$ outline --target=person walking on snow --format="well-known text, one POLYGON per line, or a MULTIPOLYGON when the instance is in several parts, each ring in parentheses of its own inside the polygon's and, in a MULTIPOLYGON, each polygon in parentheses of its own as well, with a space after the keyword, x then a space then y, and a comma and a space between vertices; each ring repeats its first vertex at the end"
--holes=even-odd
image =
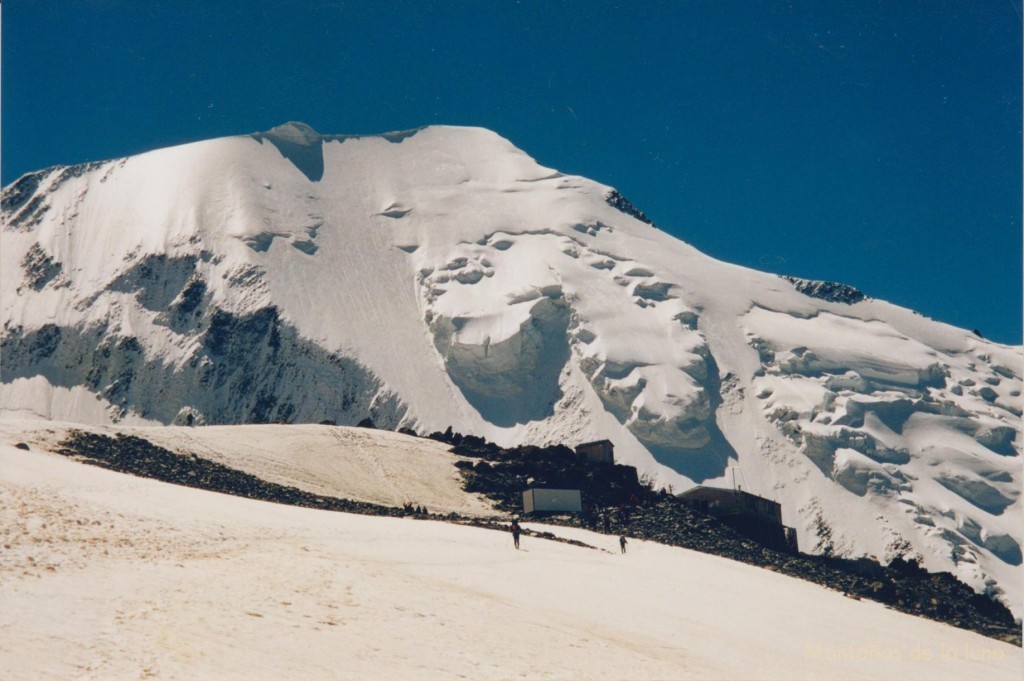
POLYGON ((625 537, 626 536, 620 536, 619 540, 621 553, 626 553, 626 547, 627 541, 625 537))
POLYGON ((521 528, 519 524, 517 519, 513 519, 510 528, 514 541, 514 545, 517 550, 520 548, 520 540, 521 528))

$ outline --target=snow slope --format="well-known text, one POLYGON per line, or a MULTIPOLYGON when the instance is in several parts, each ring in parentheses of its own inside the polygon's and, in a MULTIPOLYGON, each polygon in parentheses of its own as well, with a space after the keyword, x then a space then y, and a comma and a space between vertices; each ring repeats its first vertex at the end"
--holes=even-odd
POLYGON ((111 436, 136 435, 182 456, 197 456, 255 476, 265 481, 319 495, 400 508, 406 504, 425 507, 432 513, 456 513, 472 516, 492 516, 496 513, 486 498, 462 490, 462 478, 454 464, 464 458, 451 454, 449 445, 392 432, 319 425, 254 425, 241 429, 231 426, 185 427, 115 427, 49 422, 0 420, 0 442, 10 445, 22 442, 49 452, 56 452, 71 430, 81 430, 111 436))
POLYGON ((1021 543, 1021 348, 998 345, 839 285, 790 280, 716 261, 659 230, 612 188, 540 166, 506 140, 487 130, 438 126, 376 136, 322 136, 301 123, 289 123, 266 133, 206 141, 107 162, 40 171, 21 178, 3 192, 0 409, 9 416, 120 424, 353 423, 368 416, 383 427, 441 430, 448 426, 504 444, 613 440, 617 459, 678 490, 697 484, 728 485, 734 476, 749 490, 779 501, 804 550, 889 559, 906 553, 1003 598, 1018 615, 1024 612, 1021 543))
POLYGON ((245 678, 436 679, 578 678, 583 679, 1013 679, 1022 673, 1021 649, 968 632, 851 599, 817 586, 721 558, 634 540, 625 556, 617 553, 614 538, 565 528, 547 528, 586 541, 598 550, 527 538, 518 553, 504 533, 433 522, 341 514, 269 504, 135 478, 38 451, 22 451, 4 443, 0 447, 0 529, 6 547, 0 557, 0 675, 7 679, 245 678))

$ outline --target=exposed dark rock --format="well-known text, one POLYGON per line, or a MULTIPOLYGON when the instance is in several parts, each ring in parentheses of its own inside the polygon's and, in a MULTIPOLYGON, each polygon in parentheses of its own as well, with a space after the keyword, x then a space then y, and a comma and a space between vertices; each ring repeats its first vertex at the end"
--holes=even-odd
POLYGON ((982 399, 988 402, 994 402, 998 398, 998 394, 991 387, 987 386, 983 386, 978 388, 976 392, 982 399))
POLYGON ((62 265, 43 250, 39 243, 35 243, 30 247, 21 263, 27 284, 34 290, 40 290, 60 275, 62 271, 62 265))
POLYGON ((111 414, 116 420, 130 411, 164 423, 173 423, 184 408, 200 413, 208 424, 299 422, 316 423, 325 419, 348 426, 370 417, 378 426, 390 429, 400 424, 406 408, 397 398, 384 391, 379 378, 355 360, 328 351, 301 337, 293 326, 281 320, 276 308, 270 307, 241 315, 203 307, 201 318, 195 322, 196 343, 191 358, 183 364, 167 364, 158 357, 147 357, 136 338, 114 335, 105 326, 83 328, 48 325, 28 331, 20 327, 6 329, 0 347, 4 361, 0 367, 0 380, 7 383, 21 377, 44 376, 52 385, 64 387, 84 385, 110 401, 118 412, 111 414))
POLYGON ((868 299, 866 295, 854 287, 840 283, 810 280, 784 275, 778 275, 793 284, 798 291, 810 297, 837 303, 852 304, 868 299))
POLYGON ((901 557, 896 557, 889 563, 888 568, 905 577, 915 578, 919 579, 928 576, 929 572, 920 566, 916 559, 905 559, 901 557))
MULTIPOLYGON (((136 264, 116 278, 109 286, 109 290, 134 293, 140 305, 146 309, 155 312, 163 312, 168 309, 173 301, 181 295, 188 285, 193 285, 195 281, 194 277, 198 258, 194 256, 170 257, 164 254, 150 254, 140 259, 136 264)), ((189 294, 191 307, 184 312, 191 312, 201 302, 205 287, 199 279, 203 291, 192 290, 189 294)), ((181 311, 180 303, 177 311, 181 311)))
POLYGON ((67 181, 115 162, 111 161, 100 161, 71 166, 57 166, 26 174, 4 189, 0 201, 0 207, 3 211, 5 228, 22 231, 27 231, 39 224, 49 209, 48 196, 67 181), (50 180, 43 192, 39 192, 46 180, 50 180))
POLYGON ((52 170, 58 173, 55 179, 48 189, 51 192, 57 189, 69 180, 79 177, 110 164, 123 164, 126 159, 117 159, 119 160, 101 161, 95 161, 69 166, 60 166, 52 170))
POLYGON ((58 169, 50 168, 24 175, 11 185, 4 189, 0 203, 3 212, 5 228, 27 231, 39 223, 49 208, 46 193, 38 193, 41 184, 58 169))
POLYGON ((205 283, 202 279, 192 278, 180 294, 180 300, 175 306, 178 312, 184 314, 191 313, 197 309, 202 302, 207 288, 205 283))
POLYGON ((641 211, 631 202, 616 190, 612 189, 604 197, 607 204, 620 211, 636 219, 649 225, 654 226, 653 221, 641 211))
POLYGON ((44 179, 48 177, 55 169, 49 168, 24 175, 3 190, 0 200, 0 208, 5 214, 12 216, 27 204, 36 192, 44 179))
MULTIPOLYGON (((31 339, 26 341, 23 345, 24 352, 30 360, 40 361, 48 358, 55 353, 62 339, 61 328, 53 324, 45 324, 31 335, 31 339)), ((14 359, 6 343, 7 337, 5 337, 5 343, 3 347, 3 353, 5 360, 4 364, 10 364, 14 359)))

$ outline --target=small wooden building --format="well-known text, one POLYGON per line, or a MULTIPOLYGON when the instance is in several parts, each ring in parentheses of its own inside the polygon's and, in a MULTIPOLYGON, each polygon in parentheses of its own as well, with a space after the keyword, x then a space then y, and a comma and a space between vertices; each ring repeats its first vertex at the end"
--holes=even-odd
POLYGON ((562 489, 530 488, 523 492, 523 510, 525 514, 544 512, 550 513, 567 512, 582 512, 581 493, 579 489, 562 489))
POLYGON ((575 451, 579 458, 590 462, 614 464, 614 445, 606 439, 581 444, 576 446, 575 451))
POLYGON ((737 489, 725 489, 699 486, 678 495, 686 504, 698 511, 712 515, 731 528, 774 549, 798 551, 795 529, 783 525, 782 520, 781 505, 771 500, 737 489))

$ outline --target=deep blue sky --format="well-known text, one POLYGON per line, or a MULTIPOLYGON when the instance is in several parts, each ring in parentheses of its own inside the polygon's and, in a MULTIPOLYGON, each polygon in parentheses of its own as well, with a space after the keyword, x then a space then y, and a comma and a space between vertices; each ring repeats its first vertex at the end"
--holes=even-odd
POLYGON ((383 2, 217 0, 198 4, 157 0, 7 0, 2 17, 2 173, 4 186, 31 169, 125 155, 197 139, 264 130, 291 119, 305 121, 323 133, 371 133, 435 123, 477 125, 493 129, 546 165, 614 185, 665 229, 717 258, 765 270, 839 282, 1004 342, 1022 342, 1021 1, 688 2, 383 2))

